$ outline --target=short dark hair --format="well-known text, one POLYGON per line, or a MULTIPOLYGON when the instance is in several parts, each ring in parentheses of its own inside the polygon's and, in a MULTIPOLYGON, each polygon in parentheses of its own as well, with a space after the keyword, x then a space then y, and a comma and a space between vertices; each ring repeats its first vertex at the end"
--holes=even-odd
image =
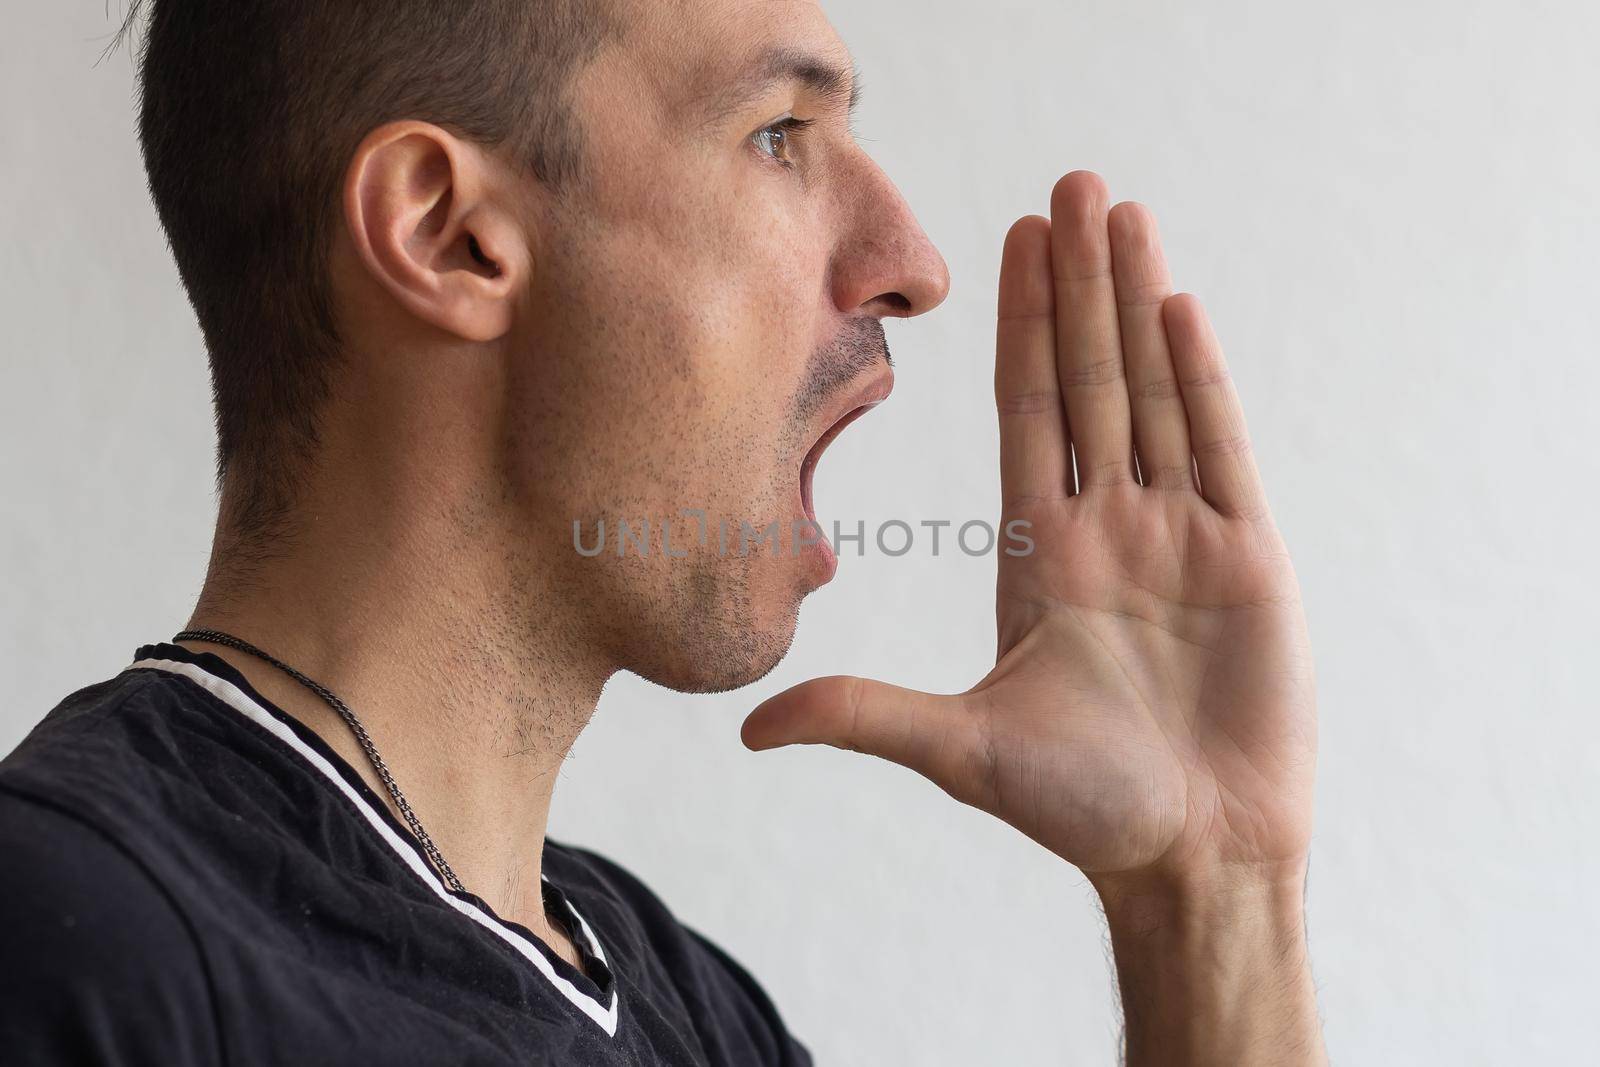
MULTIPOLYGON (((301 479, 316 450, 320 415, 341 346, 331 299, 329 253, 339 214, 340 184, 353 152, 367 132, 391 120, 429 121, 471 141, 502 148, 532 176, 559 194, 583 174, 583 136, 570 106, 570 81, 614 34, 609 3, 591 0, 145 0, 149 16, 139 54, 139 132, 150 192, 209 351, 217 440, 216 482, 238 481, 231 529, 241 542, 270 541, 286 530, 301 479)), ((117 39, 127 38, 142 13, 135 0, 117 39)))

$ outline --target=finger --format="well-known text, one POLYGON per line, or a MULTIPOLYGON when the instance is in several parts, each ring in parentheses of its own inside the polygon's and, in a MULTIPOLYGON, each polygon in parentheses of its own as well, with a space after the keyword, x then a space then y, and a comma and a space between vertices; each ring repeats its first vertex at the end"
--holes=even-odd
POLYGON ((1185 408, 1202 495, 1214 508, 1226 515, 1255 518, 1265 513, 1265 498, 1254 459, 1241 406, 1212 326, 1199 300, 1191 294, 1179 294, 1169 298, 1162 307, 1170 349, 1185 408))
POLYGON ((1109 198, 1104 182, 1094 173, 1079 171, 1066 175, 1052 193, 1052 231, 1056 307, 1058 372, 1081 486, 1124 483, 1134 478, 1128 460, 1132 450, 1131 423, 1115 297, 1108 229, 1109 198))
POLYGON ((1127 201, 1110 209, 1109 226, 1121 342, 1124 356, 1133 433, 1142 484, 1158 488, 1194 490, 1196 486, 1191 473, 1191 449, 1185 409, 1173 368, 1161 307, 1172 292, 1169 270, 1162 250, 1154 216, 1144 206, 1127 201))
POLYGON ((994 396, 999 417, 1002 506, 1006 512, 1021 502, 1056 499, 1072 494, 1068 436, 1056 365, 1056 337, 1051 269, 1050 220, 1034 214, 1012 225, 1005 241, 1000 272, 994 396))
POLYGON ((795 744, 821 744, 875 755, 914 770, 950 790, 972 774, 973 756, 978 750, 977 722, 965 712, 961 696, 936 696, 856 677, 836 676, 808 681, 764 701, 747 717, 740 734, 745 745, 755 751, 795 744))

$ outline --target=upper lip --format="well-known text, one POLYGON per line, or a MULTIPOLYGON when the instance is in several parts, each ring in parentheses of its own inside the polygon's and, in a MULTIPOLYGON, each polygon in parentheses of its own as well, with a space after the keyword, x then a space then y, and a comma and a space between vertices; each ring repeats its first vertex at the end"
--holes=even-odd
POLYGON ((856 417, 885 400, 892 391, 894 383, 894 372, 887 365, 862 380, 847 394, 840 398, 839 405, 830 408, 831 419, 824 426, 807 455, 813 459, 856 417))

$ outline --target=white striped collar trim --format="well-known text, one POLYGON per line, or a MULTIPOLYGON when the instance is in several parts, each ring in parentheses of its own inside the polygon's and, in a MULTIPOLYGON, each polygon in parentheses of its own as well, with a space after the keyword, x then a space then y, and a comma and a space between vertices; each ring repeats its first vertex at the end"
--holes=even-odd
MULTIPOLYGON (((415 849, 402 840, 394 828, 378 814, 322 754, 306 744, 289 726, 261 706, 231 682, 188 662, 149 658, 135 661, 127 668, 152 668, 187 677, 251 721, 269 731, 336 786, 401 860, 446 904, 499 937, 535 966, 551 985, 610 1036, 616 1036, 619 996, 617 978, 613 971, 610 1004, 604 1007, 555 971, 549 960, 532 943, 470 902, 453 895, 415 849)), ((568 898, 568 903, 596 959, 610 967, 595 932, 568 898)))

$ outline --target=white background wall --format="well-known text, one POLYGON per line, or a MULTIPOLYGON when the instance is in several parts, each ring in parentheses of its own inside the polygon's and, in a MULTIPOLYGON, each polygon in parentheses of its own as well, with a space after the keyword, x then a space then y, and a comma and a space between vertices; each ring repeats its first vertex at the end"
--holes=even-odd
MULTIPOLYGON (((890 325, 900 376, 896 398, 834 446, 819 477, 819 512, 875 520, 988 517, 997 509, 996 434, 990 404, 994 288, 1003 231, 1020 214, 1043 211, 1055 176, 1085 166, 1158 212, 1179 284, 1205 298, 1229 351, 1275 507, 1303 579, 1321 680, 1322 754, 1310 896, 1311 943, 1331 1054, 1347 1065, 1573 1063, 1592 1050, 1600 875, 1600 702, 1595 696, 1597 459, 1600 81, 1592 56, 1600 10, 1587 2, 1269 2, 849 0, 829 12, 866 72, 861 130, 952 265, 952 298, 934 317, 890 325)), ((909 771, 823 748, 748 755, 736 739, 741 716, 761 697, 816 673, 865 673, 939 692, 964 689, 991 665, 993 559, 847 557, 838 580, 808 602, 793 655, 748 693, 690 698, 618 678, 564 773, 553 832, 613 854, 753 969, 824 1064, 1112 1063, 1117 1024, 1100 923, 1085 880, 1007 827, 957 805, 909 771)), ((119 671, 139 643, 167 638, 183 625, 202 577, 213 514, 209 399, 202 347, 143 189, 126 54, 93 65, 111 25, 100 2, 5 2, 0 88, 0 282, 4 383, 0 391, 0 606, 10 690, 0 714, 1 753, 68 691, 119 671)))

